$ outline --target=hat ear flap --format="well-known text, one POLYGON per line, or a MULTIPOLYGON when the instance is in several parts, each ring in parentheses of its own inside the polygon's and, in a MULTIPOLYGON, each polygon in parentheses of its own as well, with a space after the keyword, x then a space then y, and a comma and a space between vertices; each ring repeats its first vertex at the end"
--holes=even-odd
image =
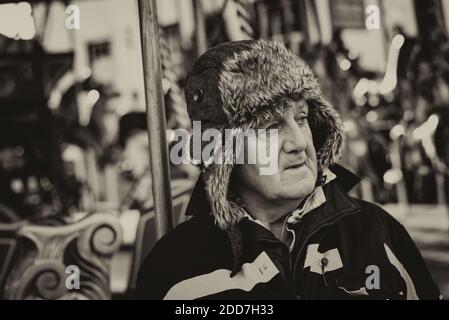
POLYGON ((342 151, 344 142, 344 134, 339 115, 331 104, 322 98, 319 98, 308 101, 309 107, 309 123, 313 138, 315 148, 317 152, 318 169, 321 170, 327 168, 338 160, 342 151))
POLYGON ((229 185, 234 166, 233 164, 212 164, 205 174, 205 188, 208 196, 215 222, 221 230, 225 230, 234 225, 236 225, 245 214, 243 209, 229 199, 229 185))

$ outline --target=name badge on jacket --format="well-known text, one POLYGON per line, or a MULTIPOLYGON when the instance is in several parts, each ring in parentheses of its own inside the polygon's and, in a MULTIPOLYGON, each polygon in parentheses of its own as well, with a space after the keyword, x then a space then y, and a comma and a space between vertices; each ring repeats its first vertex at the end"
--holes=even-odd
POLYGON ((304 266, 304 268, 310 267, 310 271, 321 275, 327 272, 334 271, 339 269, 343 267, 343 264, 339 252, 337 248, 330 250, 324 253, 320 253, 318 250, 319 244, 312 244, 308 246, 304 266))

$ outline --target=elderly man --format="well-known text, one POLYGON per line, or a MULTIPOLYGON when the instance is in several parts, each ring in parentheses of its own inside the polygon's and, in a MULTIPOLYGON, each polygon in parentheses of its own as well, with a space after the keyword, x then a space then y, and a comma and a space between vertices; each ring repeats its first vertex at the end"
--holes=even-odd
MULTIPOLYGON (((156 245, 140 269, 137 287, 137 297, 156 299, 438 299, 440 294, 418 250, 402 225, 377 205, 352 198, 346 194, 358 182, 358 178, 335 163, 342 149, 343 135, 338 115, 331 105, 322 98, 316 79, 304 62, 278 42, 262 40, 224 43, 210 49, 195 63, 186 80, 186 100, 191 121, 201 121, 202 131, 213 128, 223 131, 227 129, 268 129, 277 131, 277 169, 272 175, 261 174, 261 163, 238 163, 205 161, 201 163, 202 174, 196 186, 187 211, 193 217, 162 238, 156 245)), ((267 144, 267 132, 259 132, 253 141, 263 139, 267 144)), ((251 153, 255 150, 251 142, 245 141, 243 148, 251 153)))

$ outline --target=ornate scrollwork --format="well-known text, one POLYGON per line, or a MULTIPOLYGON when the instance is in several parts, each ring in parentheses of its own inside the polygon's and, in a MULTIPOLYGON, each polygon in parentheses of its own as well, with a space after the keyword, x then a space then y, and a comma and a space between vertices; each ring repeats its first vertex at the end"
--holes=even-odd
POLYGON ((111 297, 109 286, 109 265, 112 254, 119 249, 122 239, 122 231, 116 216, 109 214, 94 214, 74 224, 59 226, 50 226, 26 225, 19 229, 18 234, 24 253, 15 267, 8 277, 5 290, 5 296, 10 299, 107 299, 111 297), (79 288, 69 288, 66 283, 67 277, 66 268, 70 265, 75 265, 79 270, 79 288))

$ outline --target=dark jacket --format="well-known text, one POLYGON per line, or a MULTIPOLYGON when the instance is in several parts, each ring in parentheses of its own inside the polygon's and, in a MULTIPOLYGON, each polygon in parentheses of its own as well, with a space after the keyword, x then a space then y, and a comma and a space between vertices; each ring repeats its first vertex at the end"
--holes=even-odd
POLYGON ((235 267, 232 246, 227 233, 215 226, 213 218, 208 214, 206 202, 198 203, 199 196, 204 201, 204 193, 197 189, 190 202, 198 210, 202 206, 205 211, 197 213, 194 217, 163 237, 156 245, 141 267, 137 283, 137 298, 160 299, 440 299, 440 294, 418 250, 404 227, 389 214, 377 205, 352 198, 346 194, 353 187, 355 180, 353 175, 339 167, 336 179, 323 187, 326 198, 325 203, 305 216, 300 222, 291 226, 295 233, 294 247, 292 251, 269 231, 258 224, 245 218, 237 225, 242 235, 242 257, 235 275, 231 273, 235 267))

